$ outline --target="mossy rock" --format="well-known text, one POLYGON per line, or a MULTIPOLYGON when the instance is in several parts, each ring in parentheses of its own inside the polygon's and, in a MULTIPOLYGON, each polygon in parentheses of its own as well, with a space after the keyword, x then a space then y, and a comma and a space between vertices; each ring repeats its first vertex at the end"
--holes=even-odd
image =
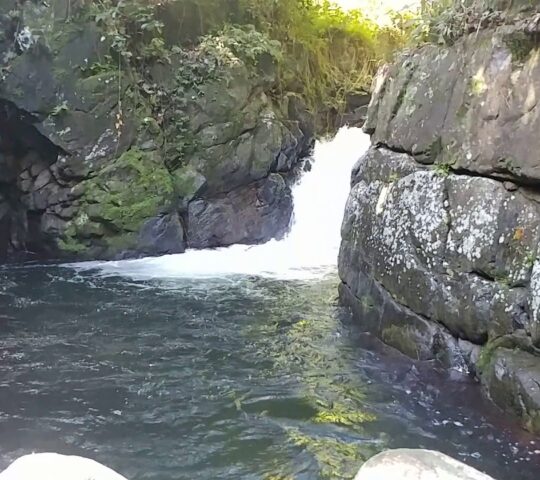
POLYGON ((77 216, 69 223, 63 238, 57 243, 60 249, 68 253, 82 253, 85 249, 85 240, 91 238, 102 238, 104 244, 111 253, 136 247, 136 235, 145 221, 170 208, 174 200, 174 188, 173 179, 162 163, 158 154, 154 152, 144 152, 135 148, 126 152, 104 168, 94 177, 81 183, 85 193, 81 199, 82 205, 77 216))
POLYGON ((387 344, 395 348, 406 355, 411 358, 418 359, 419 355, 419 348, 415 340, 416 336, 410 329, 408 326, 404 326, 390 325, 382 331, 381 336, 382 340, 387 344))
POLYGON ((137 231, 145 220, 168 208, 173 199, 174 188, 172 178, 156 152, 144 152, 136 148, 126 152, 115 161, 101 170, 97 176, 86 182, 86 201, 90 203, 99 204, 99 208, 93 212, 93 219, 102 220, 114 226, 120 231, 137 231))

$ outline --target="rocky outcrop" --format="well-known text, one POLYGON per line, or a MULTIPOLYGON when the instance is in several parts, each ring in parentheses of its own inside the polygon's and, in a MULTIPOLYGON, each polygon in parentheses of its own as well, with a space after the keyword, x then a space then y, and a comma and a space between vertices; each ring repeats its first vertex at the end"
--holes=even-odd
POLYGON ((290 189, 284 180, 301 158, 309 153, 313 142, 313 122, 299 97, 284 94, 278 104, 267 95, 276 81, 274 59, 262 49, 250 62, 227 51, 220 58, 212 48, 183 45, 174 26, 179 17, 168 14, 175 0, 159 8, 133 3, 129 18, 142 19, 129 36, 128 25, 111 24, 111 18, 122 18, 121 4, 110 4, 116 16, 101 10, 105 5, 63 0, 44 2, 6 0, 0 4, 0 241, 0 261, 46 258, 112 258, 130 255, 174 253, 183 252, 187 246, 200 247, 262 242, 282 234, 289 222, 291 211, 290 189), (152 29, 147 36, 138 37, 141 29, 152 29))
POLYGON ((540 263, 538 259, 540 235, 540 165, 538 161, 540 114, 536 104, 540 94, 540 48, 536 16, 530 16, 528 20, 492 27, 461 38, 453 46, 425 46, 402 57, 395 65, 384 67, 377 78, 365 130, 372 135, 373 146, 355 167, 342 232, 343 241, 339 261, 342 299, 353 308, 359 320, 389 344, 419 360, 439 359, 448 365, 468 366, 481 380, 487 394, 505 411, 518 415, 528 429, 540 433, 540 288, 540 263))
POLYGON ((400 480, 493 480, 492 478, 448 456, 436 451, 407 449, 396 449, 387 451, 374 456, 364 464, 354 480, 383 480, 387 479, 400 480))
POLYGON ((280 174, 271 174, 268 178, 245 187, 241 187, 225 195, 208 200, 196 200, 191 202, 188 209, 188 228, 189 248, 210 248, 241 243, 248 237, 256 243, 262 243, 269 238, 275 237, 280 238, 286 233, 293 210, 292 198, 289 188, 280 174))

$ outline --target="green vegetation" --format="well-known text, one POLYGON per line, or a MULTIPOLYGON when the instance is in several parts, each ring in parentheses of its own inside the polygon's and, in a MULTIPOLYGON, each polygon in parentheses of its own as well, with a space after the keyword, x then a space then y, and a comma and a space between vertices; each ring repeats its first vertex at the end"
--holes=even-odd
POLYGON ((172 201, 173 191, 172 178, 153 155, 133 148, 120 156, 115 162, 101 170, 98 176, 86 182, 87 192, 85 198, 88 202, 94 205, 99 205, 90 216, 96 218, 101 218, 111 223, 117 229, 123 231, 137 231, 143 221, 157 214, 160 207, 172 201), (131 186, 125 189, 125 183, 131 186))
POLYGON ((156 6, 151 2, 146 2, 142 0, 100 0, 90 3, 86 15, 89 19, 93 19, 103 31, 111 49, 111 54, 130 62, 140 62, 155 59, 165 59, 166 53, 163 31, 164 23, 156 15, 156 6))
POLYGON ((329 423, 337 425, 352 426, 359 425, 366 422, 374 421, 376 417, 374 415, 360 411, 352 411, 349 409, 344 409, 339 406, 323 411, 319 411, 317 415, 313 418, 315 423, 329 423))
POLYGON ((81 238, 101 237, 108 232, 107 241, 110 247, 121 249, 131 245, 134 240, 132 233, 137 231, 145 220, 158 214, 160 210, 173 202, 174 189, 171 175, 159 162, 155 154, 143 152, 135 148, 126 152, 113 162, 101 170, 97 176, 85 181, 82 185, 84 189, 83 204, 78 215, 70 221, 62 239, 59 240, 59 246, 63 251, 75 254, 83 252, 86 247, 81 238))
MULTIPOLYGON (((514 22, 518 18, 527 18, 531 10, 537 8, 536 3, 529 0, 422 0, 418 16, 411 16, 406 28, 416 43, 434 43, 452 45, 456 40, 469 33, 478 32, 483 29, 514 22)), ((509 46, 515 56, 514 61, 520 62, 527 56, 535 42, 532 37, 517 39, 510 39, 509 46)))
POLYGON ((436 174, 442 177, 448 177, 451 172, 451 170, 452 164, 448 163, 438 163, 434 165, 434 170, 436 174))
POLYGON ((513 32, 512 34, 506 35, 504 39, 505 43, 511 52, 514 65, 523 65, 529 58, 533 50, 538 47, 538 39, 534 36, 528 34, 524 32, 513 32))
POLYGON ((397 349, 411 358, 419 358, 418 346, 414 338, 414 333, 410 327, 406 326, 390 325, 381 332, 381 339, 387 344, 397 349))
POLYGON ((279 101, 287 91, 300 94, 315 113, 344 111, 349 95, 369 91, 373 75, 382 61, 390 60, 394 52, 405 44, 405 34, 400 24, 380 26, 359 10, 344 11, 328 0, 230 0, 225 2, 214 0, 171 0, 157 4, 143 0, 101 0, 91 3, 85 14, 87 18, 95 19, 110 47, 110 53, 98 64, 85 67, 93 74, 109 66, 114 69, 130 67, 144 77, 154 63, 171 63, 175 56, 182 56, 182 87, 196 85, 240 61, 257 69, 265 56, 273 60, 278 74, 277 81, 267 89, 279 101), (186 31, 171 35, 170 30, 182 26, 191 25, 186 31))
POLYGON ((394 51, 402 46, 405 39, 402 31, 396 26, 379 26, 359 10, 343 11, 327 0, 322 1, 310 0, 280 0, 271 2, 267 0, 240 0, 242 10, 248 13, 245 21, 253 24, 270 37, 281 41, 283 52, 283 59, 280 65, 280 90, 300 92, 313 108, 335 108, 339 110, 345 108, 347 94, 369 90, 372 77, 381 61, 390 60, 394 51))
POLYGON ((472 95, 477 96, 484 94, 487 90, 487 86, 483 70, 481 70, 472 77, 471 81, 470 88, 472 95))
POLYGON ((478 15, 483 15, 479 9, 479 5, 483 0, 423 0, 421 6, 420 12, 412 31, 412 35, 416 42, 423 43, 423 42, 445 44, 451 45, 457 39, 464 35, 472 25, 481 21, 481 17, 477 19, 478 15))
POLYGON ((370 455, 363 452, 358 446, 333 438, 315 438, 301 433, 297 430, 289 430, 289 439, 297 446, 305 449, 317 459, 320 467, 320 476, 324 479, 349 479, 353 478, 358 469, 366 460, 370 455))

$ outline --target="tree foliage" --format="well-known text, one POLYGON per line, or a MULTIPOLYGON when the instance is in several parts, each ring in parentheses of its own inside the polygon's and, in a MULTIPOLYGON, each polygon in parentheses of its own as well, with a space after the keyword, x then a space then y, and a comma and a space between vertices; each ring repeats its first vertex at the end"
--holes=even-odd
POLYGON ((397 26, 381 26, 360 10, 345 11, 328 0, 170 0, 152 3, 147 0, 100 0, 94 4, 95 19, 110 32, 112 48, 127 60, 147 60, 166 55, 166 50, 176 43, 181 43, 183 48, 194 46, 203 41, 214 54, 221 52, 252 58, 260 53, 257 49, 268 50, 278 62, 279 79, 275 92, 290 91, 300 93, 314 110, 333 108, 339 110, 344 107, 348 94, 369 90, 372 77, 381 61, 388 60, 394 51, 404 43, 404 31, 397 26))
POLYGON ((281 88, 299 92, 308 100, 312 107, 340 109, 344 107, 347 95, 369 90, 372 77, 381 62, 390 59, 393 52, 403 45, 405 39, 401 30, 394 26, 381 26, 360 10, 344 11, 328 0, 239 0, 240 10, 243 14, 242 21, 253 24, 272 38, 280 41, 283 49, 283 61, 280 66, 281 88))

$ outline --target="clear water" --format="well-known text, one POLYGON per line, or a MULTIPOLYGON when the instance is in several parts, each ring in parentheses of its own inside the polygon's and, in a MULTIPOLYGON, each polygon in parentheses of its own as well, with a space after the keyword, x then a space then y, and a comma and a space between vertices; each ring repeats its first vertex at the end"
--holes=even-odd
POLYGON ((295 191, 296 222, 288 239, 255 248, 244 247, 139 261, 62 266, 27 266, 0 270, 0 469, 18 456, 34 451, 52 451, 89 456, 113 468, 132 480, 221 479, 296 479, 351 478, 363 459, 385 448, 416 447, 439 449, 502 480, 537 479, 540 466, 540 444, 482 398, 478 385, 465 376, 406 360, 365 333, 336 302, 335 256, 339 238, 332 229, 340 223, 342 206, 327 197, 346 190, 351 163, 365 146, 365 139, 357 130, 344 131, 335 143, 318 146, 315 168, 295 191), (331 160, 346 173, 335 178, 320 165, 331 160), (315 193, 325 208, 309 209, 308 192, 315 193), (332 178, 332 188, 324 189, 324 179, 332 178))

